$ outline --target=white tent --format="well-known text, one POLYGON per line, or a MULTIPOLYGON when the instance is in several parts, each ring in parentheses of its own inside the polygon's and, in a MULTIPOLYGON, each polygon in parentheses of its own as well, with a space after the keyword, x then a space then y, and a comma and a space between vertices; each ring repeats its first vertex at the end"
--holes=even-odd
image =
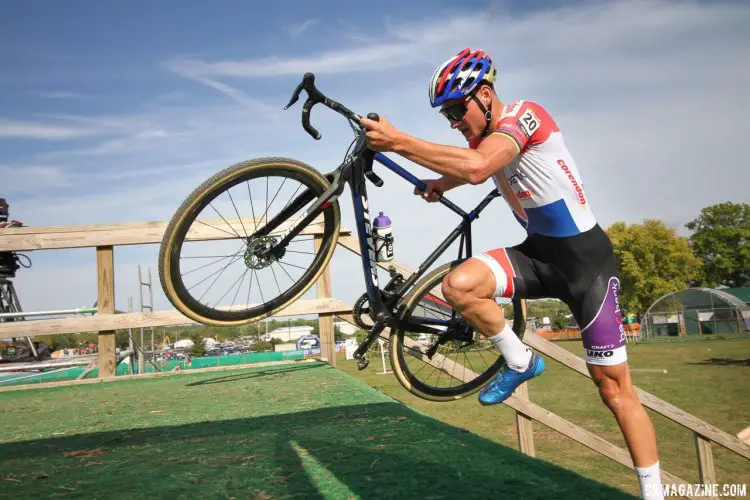
POLYGON ((188 339, 181 339, 183 340, 179 340, 174 343, 174 348, 189 348, 193 346, 194 344, 192 340, 188 339))

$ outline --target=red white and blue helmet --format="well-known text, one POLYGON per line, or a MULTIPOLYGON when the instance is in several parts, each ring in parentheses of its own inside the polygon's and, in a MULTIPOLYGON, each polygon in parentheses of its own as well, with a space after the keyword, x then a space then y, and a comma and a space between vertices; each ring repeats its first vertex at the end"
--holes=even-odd
POLYGON ((430 103, 433 108, 440 106, 447 100, 457 99, 467 96, 483 82, 492 84, 496 78, 496 70, 490 57, 480 50, 473 51, 467 48, 438 66, 431 79, 429 90, 430 103))

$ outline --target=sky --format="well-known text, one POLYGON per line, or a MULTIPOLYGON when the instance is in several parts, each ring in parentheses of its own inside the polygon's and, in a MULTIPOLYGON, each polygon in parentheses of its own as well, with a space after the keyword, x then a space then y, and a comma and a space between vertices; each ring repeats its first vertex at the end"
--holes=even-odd
MULTIPOLYGON (((630 224, 657 217, 687 237, 685 225, 707 206, 721 202, 750 203, 750 174, 743 154, 745 115, 750 108, 750 3, 694 1, 553 2, 431 1, 428 9, 416 2, 269 2, 261 9, 246 1, 5 1, 0 4, 0 196, 9 200, 11 217, 31 226, 44 226, 169 220, 189 193, 212 174, 239 161, 266 156, 293 157, 327 173, 337 167, 352 137, 346 121, 321 107, 314 109, 312 122, 324 137, 315 142, 300 126, 300 106, 282 110, 305 71, 314 72, 319 89, 360 114, 376 111, 405 132, 441 144, 465 146, 463 138, 428 104, 427 85, 436 66, 467 46, 490 53, 498 70, 497 90, 501 101, 534 100, 553 115, 577 164, 595 216, 604 229, 618 220, 630 224)), ((96 299, 95 249, 29 251, 33 266, 19 271, 15 284, 25 311, 91 306, 96 299)), ((393 221, 396 259, 416 267, 460 220, 447 210, 414 197, 410 186, 390 173, 380 171, 386 186, 369 189, 372 216, 383 210, 393 221)), ((171 308, 158 285, 158 244, 115 248, 116 308, 124 311, 131 296, 138 310, 138 266, 153 278, 155 310, 171 308)), ((476 252, 518 243, 525 235, 502 200, 493 201, 473 227, 476 252)), ((332 262, 333 295, 351 303, 365 290, 360 266, 354 256, 340 247, 332 262)), ((460 187, 447 196, 465 208, 474 207, 494 186, 486 185, 460 187)), ((341 197, 343 227, 354 228, 350 197, 341 197)), ((390 157, 424 179, 435 175, 391 153, 390 157)))

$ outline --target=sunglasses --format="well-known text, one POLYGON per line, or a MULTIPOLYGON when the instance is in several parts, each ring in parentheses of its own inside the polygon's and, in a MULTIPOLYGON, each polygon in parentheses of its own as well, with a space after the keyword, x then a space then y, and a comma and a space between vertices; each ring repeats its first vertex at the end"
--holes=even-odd
POLYGON ((468 108, 466 102, 458 103, 452 106, 445 108, 441 108, 440 113, 447 118, 450 122, 456 123, 462 121, 468 111, 468 108))

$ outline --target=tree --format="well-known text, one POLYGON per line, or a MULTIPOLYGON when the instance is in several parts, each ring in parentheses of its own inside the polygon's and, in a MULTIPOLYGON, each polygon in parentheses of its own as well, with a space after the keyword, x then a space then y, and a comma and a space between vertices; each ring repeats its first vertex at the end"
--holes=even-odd
POLYGON ((686 224, 687 228, 693 232, 690 238, 690 245, 696 257, 702 261, 702 272, 695 285, 714 287, 721 285, 738 287, 750 285, 750 235, 750 205, 727 202, 704 208, 696 219, 686 224))
POLYGON ((194 357, 201 357, 205 355, 205 346, 204 339, 200 331, 191 332, 189 339, 193 342, 193 346, 189 350, 190 355, 194 357))
POLYGON ((699 276, 701 263, 692 253, 687 238, 677 236, 676 231, 658 220, 645 220, 643 224, 635 224, 628 226, 622 222, 614 223, 607 231, 612 242, 619 269, 621 285, 620 306, 628 312, 643 314, 654 301, 665 294, 687 288, 693 280, 699 276))
POLYGON ((568 327, 570 323, 568 318, 564 315, 560 315, 555 318, 553 322, 554 324, 557 329, 564 329, 568 327))
POLYGON ((252 350, 258 352, 269 351, 273 351, 274 350, 274 346, 272 343, 264 341, 257 341, 259 342, 255 342, 252 346, 252 350))
POLYGON ((334 325, 334 337, 336 342, 340 341, 344 341, 346 337, 340 329, 339 327, 334 325))

